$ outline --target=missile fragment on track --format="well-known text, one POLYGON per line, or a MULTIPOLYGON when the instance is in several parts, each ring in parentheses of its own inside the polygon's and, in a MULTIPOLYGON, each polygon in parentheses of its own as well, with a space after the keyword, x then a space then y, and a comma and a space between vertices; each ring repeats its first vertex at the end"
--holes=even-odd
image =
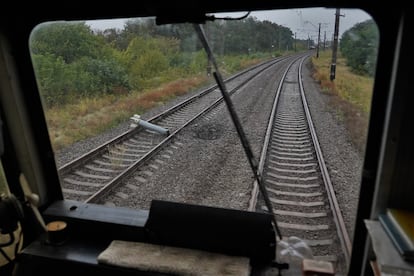
POLYGON ((148 122, 141 119, 139 115, 135 114, 130 118, 132 120, 130 127, 133 128, 137 127, 138 125, 145 128, 159 133, 165 135, 169 135, 169 130, 165 128, 159 126, 148 122))

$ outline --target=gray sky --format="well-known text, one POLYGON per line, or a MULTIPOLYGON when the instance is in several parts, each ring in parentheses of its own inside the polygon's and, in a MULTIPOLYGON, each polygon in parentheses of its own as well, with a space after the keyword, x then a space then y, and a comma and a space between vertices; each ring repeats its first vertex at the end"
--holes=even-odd
MULTIPOLYGON (((316 8, 308 8, 306 9, 293 9, 266 11, 251 12, 250 16, 254 16, 260 20, 268 20, 287 27, 291 29, 294 34, 295 32, 298 39, 304 39, 308 38, 308 35, 315 40, 317 40, 319 22, 321 25, 321 39, 323 39, 326 32, 326 39, 331 41, 334 31, 335 13, 336 9, 316 8)), ((342 33, 356 24, 371 18, 371 16, 362 10, 350 9, 340 9, 341 18, 340 16, 339 33, 341 38, 342 33)), ((102 29, 115 28, 122 29, 127 19, 114 19, 110 20, 103 20, 87 21, 86 23, 90 25, 92 29, 102 29)), ((243 15, 243 13, 235 13, 231 14, 228 13, 224 14, 216 14, 217 17, 222 16, 231 16, 238 17, 243 15)))
MULTIPOLYGON (((336 9, 316 8, 310 8, 306 9, 295 9, 270 11, 252 12, 251 15, 256 17, 261 20, 268 20, 290 28, 294 34, 296 32, 297 37, 302 39, 310 36, 316 38, 318 34, 318 27, 321 22, 321 37, 323 37, 326 31, 327 38, 331 39, 334 33, 335 15, 336 9)), ((347 30, 356 24, 371 18, 372 17, 362 10, 341 9, 340 14, 339 35, 341 36, 343 32, 347 30)))

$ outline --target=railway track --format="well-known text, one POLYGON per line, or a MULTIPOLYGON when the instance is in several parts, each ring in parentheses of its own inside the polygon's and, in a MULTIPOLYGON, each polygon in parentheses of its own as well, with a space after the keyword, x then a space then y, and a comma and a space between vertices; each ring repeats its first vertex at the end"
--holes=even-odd
MULTIPOLYGON (((302 239, 310 246, 315 259, 326 260, 335 263, 339 271, 344 271, 345 266, 349 261, 351 250, 351 245, 322 154, 307 104, 301 77, 302 65, 304 59, 300 59, 287 69, 284 75, 284 80, 279 86, 270 119, 259 165, 259 172, 266 187, 272 207, 278 222, 278 226, 284 238, 293 236, 302 239)), ((250 204, 250 210, 267 211, 262 197, 258 193, 257 183, 255 183, 252 200, 250 204)))
MULTIPOLYGON (((215 85, 207 89, 158 115, 147 121, 156 124, 169 130, 170 136, 161 135, 153 131, 139 127, 126 132, 93 150, 59 168, 59 174, 65 199, 70 199, 87 202, 95 202, 105 194, 114 188, 146 161, 159 151, 182 129, 200 116, 207 112, 222 101, 220 92, 215 85)), ((228 93, 232 93, 251 80, 260 73, 286 58, 284 57, 263 63, 241 72, 226 80, 226 85, 230 88, 228 93)))
MULTIPOLYGON (((297 236, 309 244, 316 259, 327 260, 337 264, 340 272, 349 261, 350 242, 326 168, 307 105, 300 73, 304 58, 293 57, 285 60, 289 65, 284 74, 274 97, 274 102, 260 159, 259 169, 266 187, 283 237, 297 236)), ((192 98, 191 101, 180 104, 172 108, 172 114, 167 112, 155 117, 149 121, 170 129, 171 134, 167 137, 146 130, 132 131, 119 137, 90 153, 63 167, 60 174, 64 182, 63 190, 66 198, 96 203, 106 203, 106 196, 116 193, 118 198, 129 197, 120 191, 124 180, 133 175, 133 181, 148 185, 144 177, 132 174, 141 166, 157 166, 169 161, 172 150, 186 147, 177 140, 173 139, 180 131, 200 117, 215 117, 208 113, 223 103, 219 91, 213 87, 192 98), (81 185, 75 185, 67 179, 75 179, 82 182, 81 185), (94 176, 84 175, 92 166, 94 176), (204 98, 203 103, 196 101, 204 98)), ((265 64, 243 74, 249 74, 241 80, 235 77, 233 83, 227 83, 229 93, 233 94, 259 74, 281 60, 277 60, 270 64, 265 64)), ((266 210, 255 183, 249 209, 262 212, 266 210)), ((123 190, 142 193, 138 185, 133 185, 130 181, 123 190)), ((153 172, 145 170, 139 174, 150 177, 153 172)))

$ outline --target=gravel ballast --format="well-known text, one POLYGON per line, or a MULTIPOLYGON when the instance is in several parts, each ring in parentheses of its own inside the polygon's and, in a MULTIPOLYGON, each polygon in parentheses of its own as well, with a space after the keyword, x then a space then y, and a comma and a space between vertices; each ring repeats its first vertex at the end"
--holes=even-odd
MULTIPOLYGON (((209 116, 193 125, 172 143, 173 147, 169 149, 162 155, 182 161, 173 163, 160 161, 151 165, 159 169, 144 182, 131 180, 131 184, 138 189, 146 189, 146 192, 128 199, 128 206, 147 209, 151 198, 157 198, 157 189, 164 189, 168 191, 162 199, 171 200, 182 200, 193 203, 240 209, 247 209, 253 178, 252 174, 246 174, 250 169, 244 152, 228 114, 227 109, 220 113, 218 109, 215 114, 209 116), (205 152, 215 152, 216 160, 212 160, 205 152), (199 187, 205 182, 214 184, 206 186, 200 191, 199 187), (223 185, 227 185, 226 192, 222 192, 223 185), (237 145, 230 149, 229 144, 237 145), (187 172, 191 172, 191 177, 188 176, 187 172), (155 183, 160 188, 154 188, 155 183)), ((329 95, 321 92, 318 83, 312 79, 312 69, 308 59, 303 69, 303 79, 305 83, 306 96, 319 140, 330 175, 351 239, 358 201, 359 187, 363 161, 363 156, 352 143, 346 129, 334 109, 329 104, 329 95)), ((260 115, 270 111, 271 103, 267 102, 264 97, 234 98, 234 103, 256 157, 260 155, 261 143, 264 137, 266 116, 260 115), (260 112, 252 114, 253 106, 260 107, 260 112)), ((130 122, 126 122, 96 137, 76 143, 69 147, 60 151, 56 155, 56 160, 58 167, 91 150, 128 130, 130 122)), ((118 206, 126 205, 121 197, 113 196, 106 201, 118 206)), ((162 111, 160 106, 144 114, 140 114, 145 120, 162 111)), ((161 107, 166 108, 172 106, 195 93, 195 92, 178 98, 161 107)), ((263 82, 257 81, 251 83, 250 89, 265 90, 263 82)), ((273 77, 272 81, 276 83, 277 78, 273 77)), ((128 190, 123 192, 128 196, 128 190)))

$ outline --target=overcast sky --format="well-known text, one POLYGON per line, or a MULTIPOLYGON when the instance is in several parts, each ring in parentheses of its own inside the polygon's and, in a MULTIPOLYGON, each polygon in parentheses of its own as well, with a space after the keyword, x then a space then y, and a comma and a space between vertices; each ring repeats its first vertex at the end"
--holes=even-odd
MULTIPOLYGON (((319 22, 321 25, 321 39, 323 39, 326 33, 326 39, 331 40, 334 32, 335 13, 336 9, 314 8, 309 8, 307 9, 294 9, 267 11, 262 11, 252 12, 249 16, 253 16, 261 20, 268 20, 287 27, 291 29, 294 34, 295 32, 298 39, 305 39, 309 36, 315 40, 317 39, 319 22)), ((356 24, 371 18, 369 14, 361 10, 349 9, 341 9, 340 12, 341 16, 339 26, 339 36, 341 37, 342 33, 356 24)), ((92 29, 102 29, 115 28, 122 29, 127 19, 115 19, 111 20, 103 20, 87 21, 86 23, 90 25, 92 29)), ((243 13, 239 13, 227 14, 216 14, 217 17, 222 16, 231 16, 238 17, 243 15, 243 13)))

